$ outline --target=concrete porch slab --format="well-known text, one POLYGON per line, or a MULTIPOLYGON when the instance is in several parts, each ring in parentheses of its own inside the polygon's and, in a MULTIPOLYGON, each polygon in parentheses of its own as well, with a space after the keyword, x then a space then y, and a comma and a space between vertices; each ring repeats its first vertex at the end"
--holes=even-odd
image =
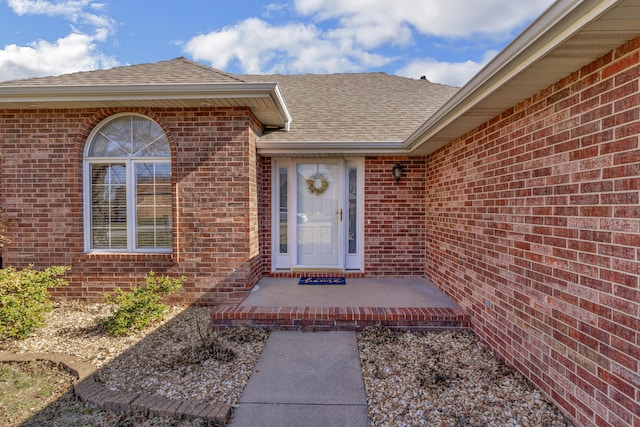
POLYGON ((220 305, 214 308, 211 315, 213 327, 220 328, 241 325, 246 325, 276 329, 325 331, 330 330, 358 330, 380 323, 390 328, 400 330, 438 330, 465 329, 470 327, 470 316, 427 280, 418 278, 411 279, 395 278, 376 279, 364 278, 347 278, 347 285, 298 285, 298 278, 263 278, 244 301, 220 305))
POLYGON ((251 293, 240 305, 245 306, 295 306, 324 307, 444 307, 453 308, 458 306, 434 285, 426 279, 418 278, 346 278, 346 285, 298 285, 298 278, 277 278, 265 277, 253 289, 251 293))

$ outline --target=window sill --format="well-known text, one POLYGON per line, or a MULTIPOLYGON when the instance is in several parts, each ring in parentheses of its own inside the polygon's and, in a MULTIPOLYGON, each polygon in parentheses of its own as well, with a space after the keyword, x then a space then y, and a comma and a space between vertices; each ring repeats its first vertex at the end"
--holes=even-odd
POLYGON ((153 259, 166 260, 172 260, 175 255, 171 252, 87 252, 84 254, 87 259, 106 259, 129 260, 153 259))

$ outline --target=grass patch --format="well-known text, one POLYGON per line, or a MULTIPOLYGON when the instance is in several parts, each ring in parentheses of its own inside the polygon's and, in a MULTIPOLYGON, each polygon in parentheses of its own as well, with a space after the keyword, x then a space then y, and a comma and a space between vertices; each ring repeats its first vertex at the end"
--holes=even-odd
POLYGON ((46 361, 39 362, 28 362, 0 363, 0 425, 18 425, 23 423, 35 414, 39 412, 56 399, 70 390, 74 379, 70 374, 60 371, 53 363, 46 361))

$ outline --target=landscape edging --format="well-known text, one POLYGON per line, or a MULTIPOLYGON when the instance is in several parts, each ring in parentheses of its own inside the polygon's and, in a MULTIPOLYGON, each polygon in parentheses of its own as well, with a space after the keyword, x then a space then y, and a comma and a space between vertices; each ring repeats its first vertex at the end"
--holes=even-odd
POLYGON ((231 413, 231 408, 224 404, 213 404, 172 399, 161 396, 144 393, 114 391, 95 381, 94 375, 98 370, 96 366, 90 363, 82 361, 66 354, 56 353, 14 353, 0 352, 0 362, 12 362, 51 361, 60 369, 66 370, 76 378, 73 387, 74 394, 82 401, 94 404, 102 409, 120 413, 141 412, 147 415, 169 417, 180 419, 202 419, 222 425, 226 424, 231 413))

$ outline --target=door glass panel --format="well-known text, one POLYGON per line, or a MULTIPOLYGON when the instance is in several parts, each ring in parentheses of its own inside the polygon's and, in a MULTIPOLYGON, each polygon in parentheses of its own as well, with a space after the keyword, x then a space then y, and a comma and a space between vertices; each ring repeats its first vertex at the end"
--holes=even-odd
POLYGON ((279 186, 280 184, 279 193, 279 252, 282 254, 288 254, 288 174, 288 168, 279 168, 279 186))
POLYGON ((339 176, 339 166, 335 164, 298 164, 296 169, 297 175, 297 201, 296 220, 298 265, 337 266, 339 259, 339 225, 338 221, 340 217, 339 208, 340 187, 339 176))
POLYGON ((348 254, 357 254, 357 241, 358 237, 357 220, 357 211, 358 189, 357 168, 351 166, 348 170, 348 254))

